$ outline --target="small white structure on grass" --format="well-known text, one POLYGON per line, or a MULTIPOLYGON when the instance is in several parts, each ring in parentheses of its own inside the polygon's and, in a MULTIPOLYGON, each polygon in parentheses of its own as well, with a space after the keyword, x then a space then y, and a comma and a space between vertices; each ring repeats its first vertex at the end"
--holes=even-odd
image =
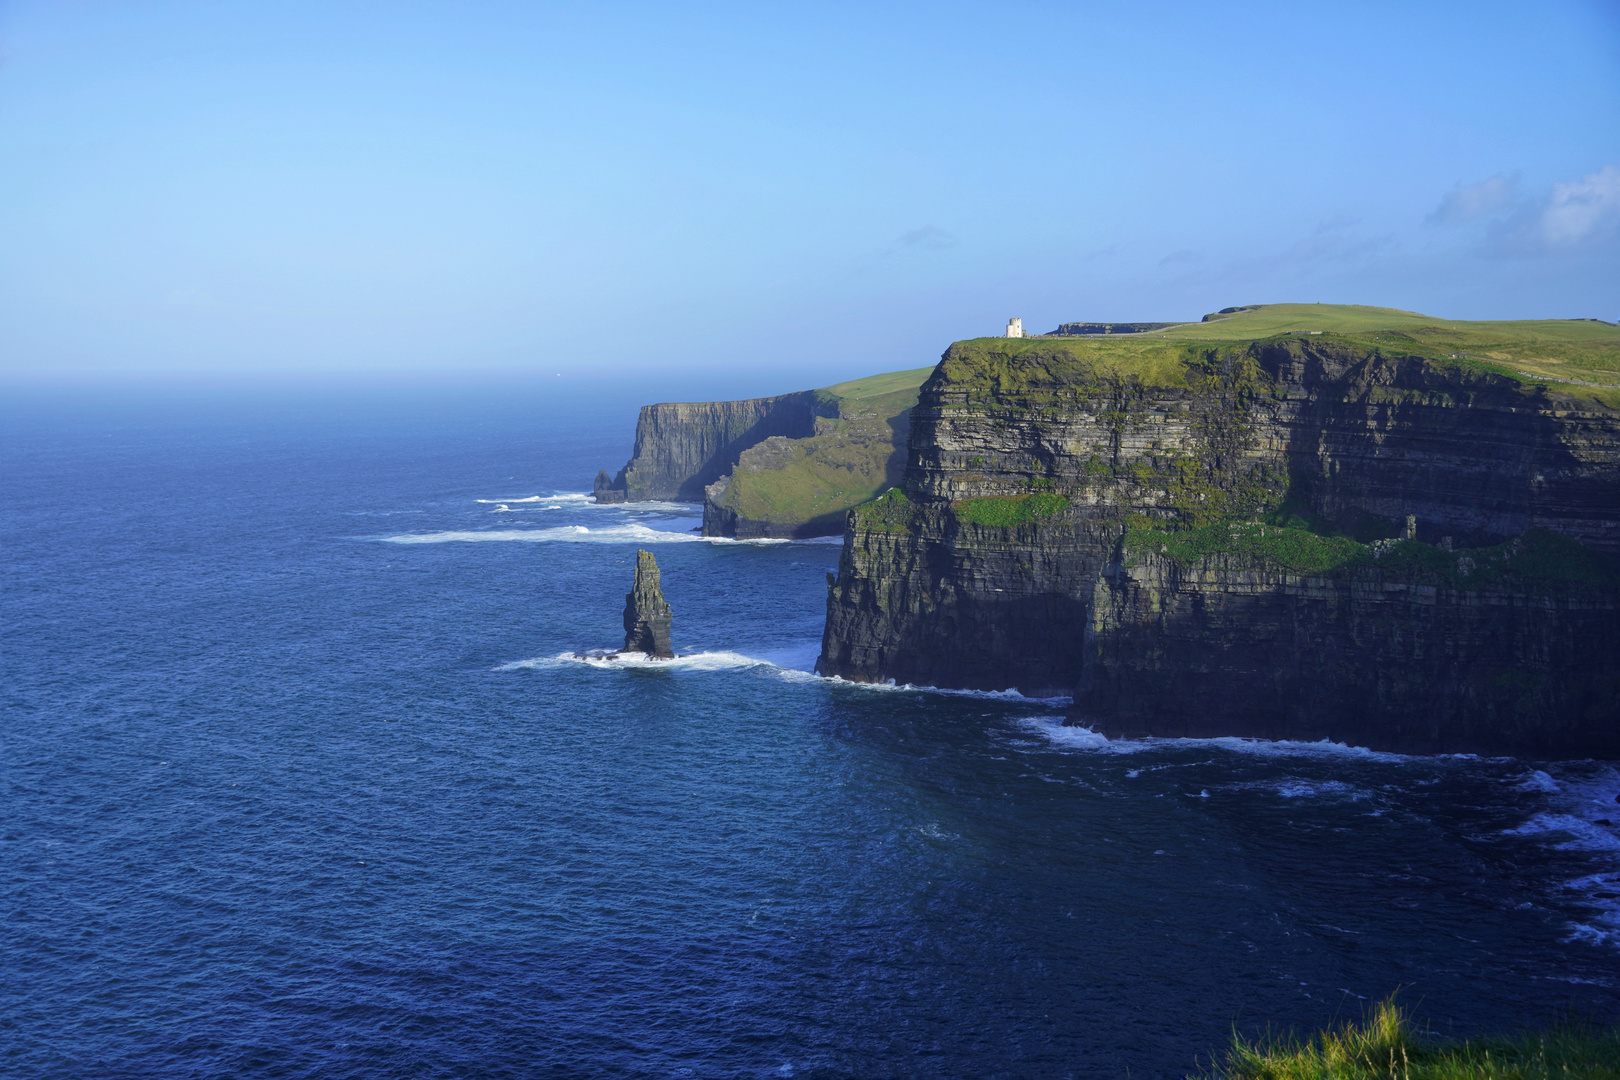
POLYGON ((1021 318, 1015 317, 1008 320, 1005 337, 1010 338, 1020 338, 1024 337, 1022 326, 1021 318))

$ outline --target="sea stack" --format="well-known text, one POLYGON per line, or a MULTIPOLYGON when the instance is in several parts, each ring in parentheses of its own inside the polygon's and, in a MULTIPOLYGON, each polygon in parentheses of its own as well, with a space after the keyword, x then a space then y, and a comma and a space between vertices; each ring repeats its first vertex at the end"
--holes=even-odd
POLYGON ((624 651, 643 653, 655 659, 674 658, 670 642, 672 612, 661 591, 660 572, 653 554, 645 550, 638 550, 633 590, 627 594, 623 620, 626 632, 624 651))

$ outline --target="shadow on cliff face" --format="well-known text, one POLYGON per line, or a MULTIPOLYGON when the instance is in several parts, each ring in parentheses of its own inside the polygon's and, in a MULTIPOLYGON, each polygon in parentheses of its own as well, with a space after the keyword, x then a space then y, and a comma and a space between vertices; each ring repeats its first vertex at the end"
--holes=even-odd
POLYGON ((1434 543, 1449 535, 1459 546, 1485 546, 1516 536, 1535 525, 1562 521, 1561 530, 1603 550, 1620 551, 1616 530, 1596 527, 1620 506, 1620 470, 1613 469, 1612 451, 1592 455, 1594 433, 1560 418, 1547 388, 1528 386, 1505 376, 1460 366, 1443 369, 1417 356, 1388 356, 1342 345, 1291 340, 1254 345, 1254 356, 1279 387, 1299 386, 1308 400, 1289 407, 1287 453, 1293 496, 1307 502, 1312 512, 1340 527, 1353 528, 1361 514, 1399 522, 1409 514, 1417 517, 1418 538, 1434 543))

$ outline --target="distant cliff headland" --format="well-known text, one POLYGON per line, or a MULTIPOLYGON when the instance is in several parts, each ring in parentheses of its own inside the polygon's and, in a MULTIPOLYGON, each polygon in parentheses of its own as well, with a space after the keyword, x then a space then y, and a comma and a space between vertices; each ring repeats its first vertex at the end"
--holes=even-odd
POLYGON ((834 429, 826 391, 751 402, 644 409, 634 459, 598 497, 705 497, 705 531, 735 535, 805 535, 847 519, 817 670, 848 679, 1073 696, 1069 719, 1109 734, 1330 739, 1395 751, 1620 757, 1620 326, 1595 321, 1455 322, 1389 309, 1319 305, 1269 305, 1227 309, 1195 324, 1070 324, 1043 338, 981 338, 952 344, 911 402, 894 395, 887 427, 909 447, 863 475, 868 499, 841 516, 825 501, 812 513, 799 485, 772 478, 816 457, 808 442, 834 429), (671 410, 688 409, 702 435, 666 470, 656 446, 684 444, 660 433, 671 410), (754 484, 777 498, 727 504, 754 484), (636 486, 659 469, 659 488, 636 486))
POLYGON ((800 538, 838 534, 843 530, 847 511, 898 484, 903 471, 910 410, 931 367, 875 376, 822 389, 740 401, 648 405, 641 408, 631 460, 613 478, 600 471, 594 486, 598 503, 662 500, 704 503, 703 535, 745 538, 800 538))

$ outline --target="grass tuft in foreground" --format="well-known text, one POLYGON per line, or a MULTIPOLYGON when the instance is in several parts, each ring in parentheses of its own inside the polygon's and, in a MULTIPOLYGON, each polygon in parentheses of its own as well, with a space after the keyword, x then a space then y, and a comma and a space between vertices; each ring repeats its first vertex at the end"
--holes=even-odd
POLYGON ((1414 1029, 1410 1016, 1390 998, 1376 1004, 1361 1024, 1351 1023, 1302 1039, 1293 1036, 1271 1037, 1251 1042, 1235 1036, 1223 1059, 1202 1075, 1205 1080, 1564 1080, 1620 1080, 1620 1028, 1607 1030, 1567 1027, 1538 1034, 1457 1042, 1432 1041, 1414 1029))

